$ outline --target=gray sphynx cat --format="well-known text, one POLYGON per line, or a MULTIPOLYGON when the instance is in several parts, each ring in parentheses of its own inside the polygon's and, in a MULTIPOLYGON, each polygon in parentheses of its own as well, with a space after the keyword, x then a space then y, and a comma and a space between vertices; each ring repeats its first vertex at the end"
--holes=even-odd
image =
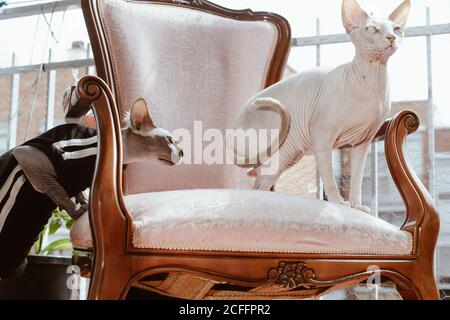
MULTIPOLYGON (((18 275, 24 270, 27 264, 27 256, 34 242, 50 217, 53 210, 57 207, 66 211, 72 218, 77 219, 87 210, 87 202, 79 194, 91 185, 94 173, 97 155, 97 130, 80 124, 82 119, 91 106, 76 106, 66 112, 68 123, 54 128, 32 139, 0 156, 0 256, 0 278, 18 275), (78 203, 73 202, 70 197, 76 197, 78 203)), ((127 164, 157 159, 170 165, 176 165, 184 154, 169 132, 155 125, 148 110, 147 103, 141 98, 134 103, 128 116, 129 124, 122 130, 123 152, 123 163, 127 164)), ((66 104, 71 99, 65 99, 66 104)))
MULTIPOLYGON (((139 99, 134 104, 131 109, 129 116, 129 125, 122 132, 123 156, 123 163, 127 164, 135 162, 144 162, 156 158, 173 166, 180 161, 183 155, 183 151, 179 148, 170 132, 155 125, 148 110, 145 100, 139 99)), ((71 200, 66 191, 59 182, 55 168, 50 160, 45 154, 34 146, 17 146, 12 153, 22 168, 27 178, 35 190, 50 197, 59 208, 64 210, 72 217, 76 219, 80 217, 87 209, 87 202, 82 193, 78 193, 75 197, 79 206, 71 200)), ((66 111, 66 122, 71 123, 81 123, 84 115, 82 113, 79 118, 70 117, 69 112, 67 94, 71 91, 66 91, 63 101, 63 106, 66 111)))

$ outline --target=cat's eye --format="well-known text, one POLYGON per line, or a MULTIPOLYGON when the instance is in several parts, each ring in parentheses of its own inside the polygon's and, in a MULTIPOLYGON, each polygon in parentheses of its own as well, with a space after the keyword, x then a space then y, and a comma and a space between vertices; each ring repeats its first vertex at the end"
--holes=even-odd
POLYGON ((167 139, 170 144, 174 144, 174 141, 172 137, 167 137, 167 139))
POLYGON ((397 35, 402 35, 403 33, 403 29, 401 27, 398 27, 394 28, 394 33, 397 35))
POLYGON ((376 33, 380 31, 375 27, 373 26, 368 26, 367 28, 366 26, 366 31, 368 31, 370 33, 376 33))

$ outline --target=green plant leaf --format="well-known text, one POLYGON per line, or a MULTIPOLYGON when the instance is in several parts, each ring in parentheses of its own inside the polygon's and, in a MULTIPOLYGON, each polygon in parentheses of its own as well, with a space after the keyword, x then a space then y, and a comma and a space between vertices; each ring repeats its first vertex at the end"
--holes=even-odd
POLYGON ((49 223, 48 233, 49 235, 53 235, 59 230, 62 225, 61 221, 58 219, 54 219, 52 218, 49 223))
POLYGON ((53 242, 48 245, 43 249, 41 254, 43 255, 47 255, 59 250, 73 249, 72 244, 70 239, 61 239, 53 242))
POLYGON ((66 224, 72 220, 73 220, 70 216, 66 211, 60 211, 59 213, 61 218, 66 224))
POLYGON ((34 245, 34 250, 29 251, 38 255, 43 255, 50 254, 56 250, 60 250, 71 249, 72 247, 69 239, 63 239, 57 240, 47 246, 43 248, 44 239, 49 235, 53 235, 64 225, 69 231, 73 225, 75 221, 70 217, 66 211, 57 208, 52 212, 52 216, 47 224, 41 232, 37 240, 34 245))
POLYGON ((70 230, 75 221, 72 218, 65 210, 56 209, 53 214, 56 218, 57 216, 59 220, 60 218, 61 223, 64 224, 67 229, 70 230))
POLYGON ((66 225, 65 225, 68 230, 71 230, 72 227, 75 222, 75 220, 71 219, 70 221, 66 222, 66 225))
POLYGON ((42 247, 44 239, 48 229, 48 223, 44 228, 39 234, 38 240, 36 241, 34 245, 35 251, 34 253, 38 255, 41 255, 42 253, 42 247))

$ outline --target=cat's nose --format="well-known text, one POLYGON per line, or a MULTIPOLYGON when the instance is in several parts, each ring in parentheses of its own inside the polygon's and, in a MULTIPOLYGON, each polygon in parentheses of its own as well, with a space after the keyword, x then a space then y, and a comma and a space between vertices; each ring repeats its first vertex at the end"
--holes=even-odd
POLYGON ((396 40, 397 39, 395 35, 388 35, 387 38, 391 43, 394 43, 396 40))

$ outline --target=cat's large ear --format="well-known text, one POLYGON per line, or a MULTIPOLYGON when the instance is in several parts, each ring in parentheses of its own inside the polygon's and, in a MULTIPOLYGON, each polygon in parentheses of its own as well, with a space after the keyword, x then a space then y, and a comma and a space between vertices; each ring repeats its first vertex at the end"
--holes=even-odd
POLYGON ((131 129, 135 131, 146 131, 154 129, 156 127, 154 123, 148 108, 146 101, 142 98, 136 101, 133 105, 130 112, 129 119, 131 129))
POLYGON ((359 5, 356 0, 343 0, 342 7, 342 16, 343 24, 348 34, 350 34, 353 29, 357 27, 366 22, 369 16, 359 5))
POLYGON ((410 0, 406 0, 393 11, 389 17, 390 20, 401 26, 405 28, 408 18, 411 6, 411 4, 410 0))

